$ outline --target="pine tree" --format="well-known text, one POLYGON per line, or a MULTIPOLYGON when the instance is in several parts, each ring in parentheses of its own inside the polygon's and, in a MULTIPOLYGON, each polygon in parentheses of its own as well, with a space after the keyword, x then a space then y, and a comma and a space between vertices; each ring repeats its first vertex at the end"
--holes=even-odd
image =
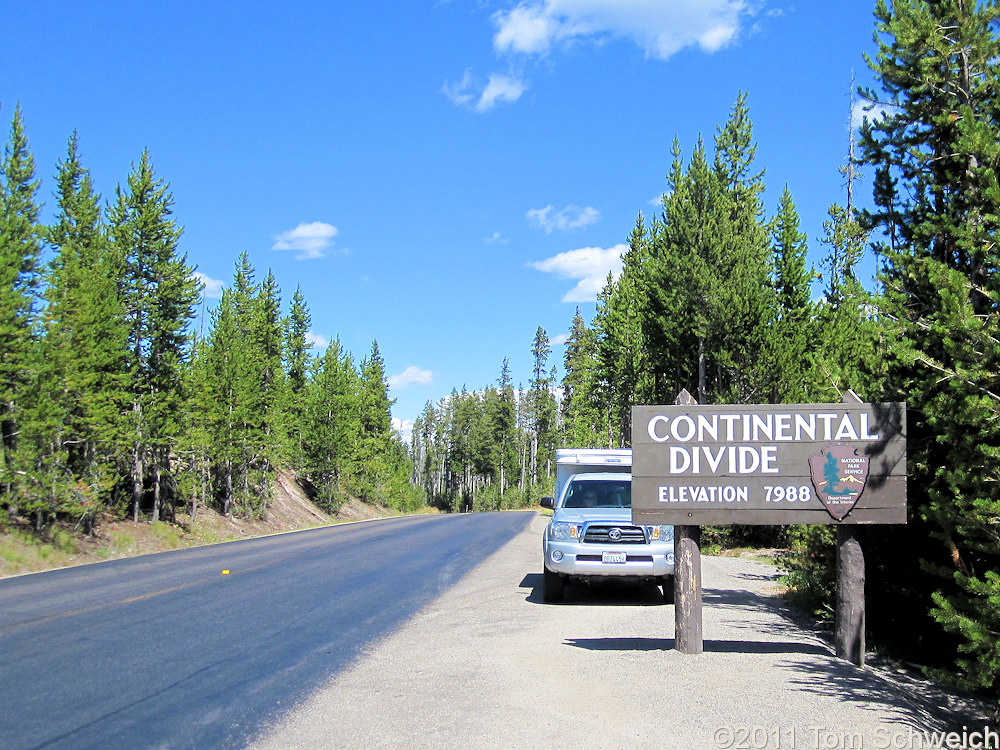
POLYGON ((116 201, 109 211, 109 228, 114 250, 122 266, 121 293, 127 330, 126 365, 131 402, 128 428, 132 435, 129 463, 133 519, 138 520, 147 480, 150 484, 153 508, 152 519, 158 521, 164 493, 175 480, 171 475, 170 452, 179 434, 183 397, 181 391, 181 368, 186 356, 187 326, 192 317, 198 296, 194 270, 177 249, 182 231, 171 217, 173 200, 165 182, 156 177, 147 150, 127 178, 127 188, 116 187, 116 201))
POLYGON ((813 270, 807 266, 807 235, 799 229, 799 218, 792 195, 786 186, 781 198, 773 228, 772 285, 776 296, 777 314, 772 335, 767 338, 763 358, 772 363, 770 385, 763 400, 773 403, 806 403, 813 397, 814 387, 813 361, 816 336, 813 307, 810 297, 810 284, 814 276, 813 270))
POLYGON ((773 323, 777 315, 776 302, 769 280, 772 249, 761 197, 764 191, 763 170, 755 171, 756 146, 754 142, 746 94, 740 93, 728 120, 716 134, 714 169, 717 182, 723 189, 722 198, 716 210, 716 220, 720 222, 721 266, 716 271, 723 279, 721 303, 716 309, 715 337, 717 366, 721 373, 718 399, 725 403, 758 403, 764 400, 773 375, 772 363, 762 353, 767 352, 774 333, 773 323))
POLYGON ((498 400, 496 410, 492 417, 492 433, 495 450, 494 464, 501 495, 512 485, 517 465, 517 405, 509 365, 509 359, 505 358, 502 364, 500 375, 497 382, 498 388, 498 400))
POLYGON ((864 398, 875 399, 881 394, 883 383, 879 337, 888 335, 885 321, 877 321, 873 316, 874 300, 857 278, 856 267, 862 256, 867 240, 867 234, 855 215, 835 203, 829 210, 830 219, 824 223, 824 236, 821 241, 830 248, 822 263, 825 273, 825 297, 816 312, 817 338, 815 360, 817 368, 815 400, 839 402, 849 388, 864 398))
MULTIPOLYGON (((650 248, 650 241, 641 213, 629 238, 629 249, 623 257, 623 273, 617 281, 609 274, 605 286, 599 294, 593 326, 596 339, 596 364, 595 373, 601 437, 600 444, 615 448, 628 447, 631 437, 631 407, 654 398, 654 376, 649 343, 644 328, 650 298, 645 297, 650 248)), ((667 329, 656 329, 661 334, 667 329)))
POLYGON ((284 382, 282 367, 282 332, 277 285, 271 273, 261 285, 255 283, 255 272, 246 253, 242 253, 238 259, 232 287, 224 291, 219 307, 214 313, 212 331, 209 341, 209 384, 214 392, 214 410, 215 452, 221 484, 219 490, 224 511, 264 518, 266 514, 274 462, 281 454, 283 435, 279 405, 284 382))
POLYGON ((530 384, 529 398, 530 430, 529 481, 533 486, 539 482, 539 454, 547 464, 551 462, 551 453, 554 448, 554 435, 556 412, 556 403, 552 391, 553 379, 546 370, 548 356, 551 352, 548 335, 542 327, 538 327, 532 344, 533 374, 530 384))
POLYGON ((253 491, 256 500, 254 514, 265 518, 270 492, 272 475, 275 464, 281 461, 286 440, 286 427, 281 410, 284 386, 283 353, 283 325, 280 308, 280 291, 273 273, 269 272, 259 289, 258 294, 253 303, 249 347, 253 369, 252 378, 257 384, 255 439, 257 451, 253 461, 257 479, 253 491))
MULTIPOLYGON (((889 375, 893 395, 908 400, 909 487, 914 529, 929 529, 938 549, 917 542, 906 551, 940 574, 932 614, 945 629, 962 637, 956 664, 966 686, 996 692, 1000 670, 1000 574, 1000 538, 996 533, 1000 509, 994 485, 1000 472, 1000 324, 996 300, 1000 298, 996 238, 1000 223, 1000 194, 996 166, 1000 161, 1000 78, 997 73, 1000 44, 996 31, 1000 16, 996 2, 896 0, 891 7, 879 0, 875 9, 878 55, 869 61, 885 95, 866 90, 865 95, 890 107, 884 119, 867 123, 862 132, 863 161, 876 167, 876 208, 865 217, 869 226, 884 233, 878 249, 888 258, 881 314, 898 325, 900 344, 894 348, 889 375)), ((910 572, 913 585, 919 582, 916 572, 910 572)))
POLYGON ((701 404, 709 400, 709 373, 717 340, 722 300, 722 231, 729 214, 721 205, 722 189, 709 165, 703 142, 700 137, 685 173, 679 145, 675 139, 662 218, 651 229, 649 257, 642 275, 641 299, 642 329, 654 378, 654 400, 670 403, 682 388, 697 394, 701 404))
POLYGON ((377 341, 374 341, 368 358, 362 361, 360 368, 361 422, 362 436, 369 443, 362 449, 367 456, 376 456, 385 451, 392 437, 391 408, 395 401, 388 396, 388 384, 385 373, 385 365, 379 349, 377 341))
POLYGON ((807 318, 810 311, 810 284, 815 275, 813 270, 807 266, 807 235, 800 230, 799 218, 791 192, 786 185, 781 198, 778 212, 775 218, 773 233, 774 250, 773 261, 773 285, 777 294, 779 308, 783 317, 807 318))
POLYGON ((305 406, 304 401, 309 373, 310 347, 307 339, 311 318, 303 295, 299 286, 293 295, 289 314, 285 324, 284 355, 285 387, 285 401, 283 409, 289 443, 290 460, 293 467, 301 470, 303 457, 302 450, 302 423, 305 406))
POLYGON ((242 375, 246 368, 244 361, 245 353, 240 341, 235 299, 236 290, 224 288, 219 306, 213 311, 211 332, 204 353, 208 398, 206 402, 206 429, 211 436, 210 449, 212 462, 220 483, 217 493, 221 501, 221 512, 228 516, 238 500, 235 495, 240 469, 241 452, 239 447, 241 416, 238 412, 242 405, 241 392, 242 375))
POLYGON ((358 487, 362 499, 383 504, 389 504, 400 501, 389 490, 392 481, 401 469, 395 449, 391 418, 391 408, 394 402, 389 396, 384 363, 377 342, 373 342, 370 354, 360 365, 359 395, 360 438, 359 447, 360 470, 358 487))
POLYGON ((597 390, 597 339, 594 331, 587 327, 578 307, 565 347, 562 407, 565 429, 564 443, 566 447, 599 447, 605 443, 605 434, 597 390))
POLYGON ((49 386, 43 396, 59 425, 52 437, 53 445, 64 451, 65 482, 72 487, 69 503, 88 527, 102 507, 111 503, 124 436, 120 427, 125 401, 123 374, 126 332, 118 285, 120 269, 105 237, 99 196, 95 191, 88 171, 82 167, 78 152, 78 140, 75 132, 69 139, 66 159, 59 162, 56 176, 58 208, 55 224, 48 231, 48 243, 56 250, 47 281, 42 365, 49 386))
POLYGON ((178 448, 178 455, 182 468, 178 475, 179 497, 189 503, 189 517, 192 523, 196 520, 199 506, 207 506, 213 497, 209 494, 213 486, 213 460, 217 449, 214 432, 219 413, 212 382, 212 350, 208 340, 194 336, 191 347, 191 361, 184 371, 184 391, 187 398, 182 440, 178 448))
POLYGON ((42 230, 38 222, 40 208, 35 199, 40 182, 35 177, 35 164, 26 137, 21 109, 17 105, 11 124, 9 141, 5 145, 0 168, 0 351, 3 355, 0 359, 0 486, 8 506, 14 509, 18 504, 16 486, 25 484, 19 477, 32 466, 31 450, 27 455, 17 456, 22 429, 31 432, 31 426, 24 424, 23 414, 28 398, 27 388, 33 377, 33 368, 37 361, 37 302, 42 230))
POLYGON ((642 329, 655 379, 654 390, 656 400, 671 401, 682 388, 697 394, 699 402, 753 403, 764 399, 770 387, 772 364, 765 356, 778 307, 770 281, 771 243, 761 201, 763 172, 754 172, 755 148, 745 95, 739 96, 728 121, 715 135, 715 156, 711 161, 700 137, 685 172, 678 143, 674 143, 662 218, 650 230, 648 261, 641 276, 642 329))

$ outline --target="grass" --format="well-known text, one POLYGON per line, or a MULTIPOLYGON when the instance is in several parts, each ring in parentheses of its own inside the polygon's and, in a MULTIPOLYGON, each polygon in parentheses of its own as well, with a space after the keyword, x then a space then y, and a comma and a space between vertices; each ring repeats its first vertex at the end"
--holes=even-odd
POLYGON ((0 575, 8 575, 70 565, 78 551, 77 541, 69 531, 53 527, 46 535, 38 537, 26 531, 14 529, 0 536, 0 575))

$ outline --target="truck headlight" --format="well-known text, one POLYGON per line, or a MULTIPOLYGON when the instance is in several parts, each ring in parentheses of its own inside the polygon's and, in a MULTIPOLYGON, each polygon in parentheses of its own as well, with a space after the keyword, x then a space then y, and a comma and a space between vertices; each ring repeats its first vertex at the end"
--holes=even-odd
POLYGON ((646 527, 649 541, 672 542, 674 537, 674 533, 673 526, 669 525, 658 525, 656 526, 646 527))
POLYGON ((580 525, 564 522, 552 522, 549 528, 550 537, 558 540, 577 539, 579 536, 580 525))

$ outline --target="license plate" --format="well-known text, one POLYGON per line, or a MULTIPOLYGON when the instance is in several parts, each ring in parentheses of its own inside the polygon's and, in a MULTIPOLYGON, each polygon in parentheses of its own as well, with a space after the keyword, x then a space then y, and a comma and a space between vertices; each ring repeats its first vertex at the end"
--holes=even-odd
POLYGON ((602 564, 622 564, 626 563, 626 552, 603 552, 602 557, 602 564))

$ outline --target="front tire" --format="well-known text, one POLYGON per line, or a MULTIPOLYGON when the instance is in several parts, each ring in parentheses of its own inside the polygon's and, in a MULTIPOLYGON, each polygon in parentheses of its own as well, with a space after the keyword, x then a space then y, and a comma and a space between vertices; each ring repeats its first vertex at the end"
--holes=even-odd
POLYGON ((543 566, 543 600, 547 603, 557 603, 563 601, 565 590, 565 579, 558 573, 551 571, 543 566))

